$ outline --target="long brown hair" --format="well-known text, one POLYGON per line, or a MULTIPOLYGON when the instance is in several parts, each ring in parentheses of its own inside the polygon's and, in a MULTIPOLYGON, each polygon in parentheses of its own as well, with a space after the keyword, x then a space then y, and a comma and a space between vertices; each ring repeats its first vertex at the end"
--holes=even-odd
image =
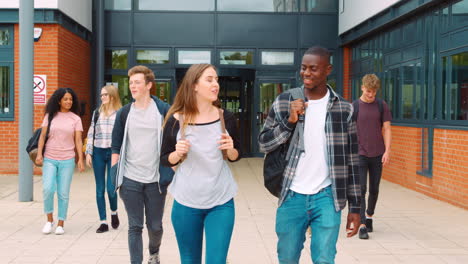
POLYGON ((104 89, 108 94, 109 98, 109 103, 104 105, 105 104, 101 104, 99 111, 100 114, 104 113, 104 116, 109 116, 113 112, 119 110, 122 106, 118 91, 118 90, 115 86, 111 85, 106 85, 100 90, 104 89))
MULTIPOLYGON (((182 130, 189 124, 194 122, 196 116, 199 112, 197 105, 195 90, 195 86, 198 82, 204 71, 212 67, 216 71, 215 65, 208 64, 193 64, 187 71, 178 89, 175 97, 174 102, 170 108, 166 117, 165 124, 171 115, 177 113, 180 115, 184 115, 184 122, 183 127, 179 128, 182 130)), ((217 107, 220 107, 219 99, 212 103, 217 107)))

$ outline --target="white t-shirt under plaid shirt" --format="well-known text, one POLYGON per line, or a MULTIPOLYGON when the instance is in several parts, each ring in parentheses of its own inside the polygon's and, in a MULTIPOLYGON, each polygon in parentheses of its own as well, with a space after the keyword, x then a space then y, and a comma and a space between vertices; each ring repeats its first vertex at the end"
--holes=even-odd
POLYGON ((93 154, 93 140, 95 146, 99 148, 110 148, 111 146, 112 132, 115 121, 116 115, 116 110, 111 115, 107 116, 100 112, 100 114, 95 127, 92 120, 91 125, 88 131, 87 138, 86 154, 93 154), (96 133, 94 133, 94 129, 96 129, 96 133), (93 137, 94 134, 95 140, 93 137))

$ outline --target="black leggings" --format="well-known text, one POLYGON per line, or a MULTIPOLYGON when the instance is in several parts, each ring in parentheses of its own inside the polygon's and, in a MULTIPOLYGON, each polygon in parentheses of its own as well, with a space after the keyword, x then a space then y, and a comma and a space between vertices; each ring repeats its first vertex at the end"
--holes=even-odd
POLYGON ((375 157, 368 157, 360 155, 360 173, 361 195, 361 207, 360 212, 361 220, 361 224, 365 224, 366 216, 366 202, 365 198, 367 189, 367 175, 369 175, 369 192, 368 201, 367 214, 371 216, 374 214, 379 192, 379 187, 381 178, 382 170, 382 155, 375 157))

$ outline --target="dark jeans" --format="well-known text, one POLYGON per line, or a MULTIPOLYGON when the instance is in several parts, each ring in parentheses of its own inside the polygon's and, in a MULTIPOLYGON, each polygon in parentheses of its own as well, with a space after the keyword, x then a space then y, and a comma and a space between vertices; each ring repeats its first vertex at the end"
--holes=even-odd
POLYGON ((360 171, 361 195, 361 211, 360 209, 361 224, 365 224, 366 217, 365 213, 371 216, 374 214, 379 192, 379 187, 381 178, 382 170, 382 155, 375 157, 368 157, 360 155, 360 171), (365 200, 367 188, 367 175, 369 175, 369 192, 367 210, 366 212, 366 200, 365 200))
POLYGON ((95 178, 96 186, 96 198, 99 215, 101 221, 106 220, 106 209, 105 192, 107 188, 107 193, 111 210, 116 212, 117 208, 117 193, 115 192, 115 188, 110 177, 111 159, 111 148, 102 148, 94 147, 93 150, 92 161, 95 178), (107 185, 106 182, 106 170, 107 172, 107 185))
POLYGON ((142 263, 143 257, 143 250, 142 231, 146 213, 146 223, 149 239, 149 244, 148 248, 150 254, 158 253, 160 246, 163 233, 162 219, 163 215, 166 193, 159 193, 158 183, 142 183, 124 177, 120 190, 120 196, 124 203, 128 218, 128 224, 129 228, 128 233, 128 241, 131 263, 142 263))
POLYGON ((205 264, 217 264, 226 263, 227 256, 233 229, 235 216, 234 201, 232 199, 224 204, 207 209, 198 209, 185 206, 174 200, 171 217, 178 245, 182 264, 200 264, 202 260, 203 236, 203 231, 205 232, 206 244, 205 253, 206 251, 205 264))

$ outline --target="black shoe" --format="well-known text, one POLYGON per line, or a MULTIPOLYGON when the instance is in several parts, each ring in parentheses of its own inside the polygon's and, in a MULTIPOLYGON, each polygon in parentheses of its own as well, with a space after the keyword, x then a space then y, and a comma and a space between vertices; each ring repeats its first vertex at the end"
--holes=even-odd
POLYGON ((114 214, 116 215, 111 215, 111 225, 113 229, 117 229, 119 227, 120 223, 118 216, 118 214, 114 214))
POLYGON ((373 232, 373 223, 372 218, 368 219, 370 218, 366 218, 366 222, 365 224, 368 232, 373 232))
POLYGON ((107 224, 101 224, 100 226, 96 231, 96 233, 103 233, 109 231, 109 228, 107 224))
POLYGON ((361 227, 359 230, 359 238, 362 239, 369 239, 369 234, 368 236, 367 228, 365 227, 361 227))

